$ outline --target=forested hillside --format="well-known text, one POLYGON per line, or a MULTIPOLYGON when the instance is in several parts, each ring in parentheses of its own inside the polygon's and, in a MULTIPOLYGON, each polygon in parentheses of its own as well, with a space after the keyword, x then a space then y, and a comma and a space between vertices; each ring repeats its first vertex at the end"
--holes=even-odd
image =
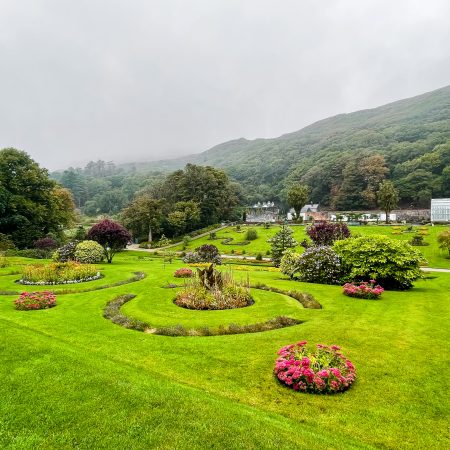
POLYGON ((380 182, 386 178, 392 180, 399 191, 401 206, 427 207, 431 197, 450 197, 450 85, 435 91, 373 109, 335 116, 315 123, 298 131, 272 139, 259 139, 253 140, 239 139, 220 144, 202 153, 178 159, 147 163, 126 164, 110 174, 97 175, 88 169, 71 169, 56 176, 64 185, 72 190, 79 206, 84 206, 86 212, 111 212, 131 199, 133 193, 158 178, 160 173, 182 168, 187 162, 222 168, 234 179, 242 184, 247 202, 270 199, 285 202, 286 187, 295 182, 306 184, 310 187, 310 201, 341 210, 370 208, 376 206, 375 193, 380 182))

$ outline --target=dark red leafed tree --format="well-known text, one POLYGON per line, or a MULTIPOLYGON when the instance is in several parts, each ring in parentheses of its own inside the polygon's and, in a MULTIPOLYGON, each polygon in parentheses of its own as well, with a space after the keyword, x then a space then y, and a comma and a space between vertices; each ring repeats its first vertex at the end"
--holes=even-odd
POLYGON ((316 246, 331 246, 336 240, 347 239, 350 235, 350 231, 346 224, 338 222, 339 223, 323 222, 319 222, 307 228, 306 232, 316 246))
POLYGON ((96 241, 102 246, 108 263, 111 263, 114 255, 119 251, 125 248, 125 247, 131 240, 131 234, 120 224, 109 219, 103 219, 89 230, 87 235, 87 239, 96 241))

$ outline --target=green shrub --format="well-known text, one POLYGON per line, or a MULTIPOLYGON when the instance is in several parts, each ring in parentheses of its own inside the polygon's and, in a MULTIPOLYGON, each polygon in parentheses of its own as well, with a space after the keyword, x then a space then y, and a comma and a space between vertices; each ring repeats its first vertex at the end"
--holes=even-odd
POLYGON ((64 262, 73 261, 75 258, 75 250, 78 243, 78 241, 72 241, 57 249, 52 255, 52 257, 53 261, 58 262, 64 262))
POLYGON ((148 249, 149 247, 149 245, 148 241, 143 241, 138 244, 138 248, 144 249, 148 249))
POLYGON ((280 272, 288 276, 292 279, 294 276, 294 274, 297 270, 297 268, 301 254, 297 253, 293 249, 289 249, 285 251, 285 252, 281 260, 280 267, 280 272))
POLYGON ((450 229, 447 229, 439 234, 437 238, 438 243, 439 247, 443 250, 448 250, 449 254, 449 258, 450 256, 450 229))
POLYGON ((288 274, 292 278, 296 278, 301 281, 314 283, 329 284, 339 284, 342 273, 340 260, 337 254, 330 247, 324 246, 315 246, 307 249, 299 257, 295 264, 289 268, 292 272, 288 274))
POLYGON ((422 254, 406 242, 390 239, 382 235, 367 236, 336 241, 333 248, 340 257, 342 265, 347 281, 362 281, 374 279, 386 289, 395 289, 404 290, 409 289, 413 286, 413 282, 422 276, 419 265, 423 258, 422 254))
POLYGON ((104 257, 104 251, 102 246, 96 242, 91 240, 86 240, 77 244, 74 255, 76 261, 85 264, 94 264, 103 261, 104 257))
POLYGON ((258 253, 255 258, 256 261, 262 261, 263 259, 263 257, 261 253, 258 253))
POLYGON ((257 239, 258 237, 257 230, 251 228, 246 231, 245 240, 251 241, 257 239))
POLYGON ((0 251, 0 268, 3 268, 8 267, 9 264, 7 258, 4 253, 1 253, 0 251))

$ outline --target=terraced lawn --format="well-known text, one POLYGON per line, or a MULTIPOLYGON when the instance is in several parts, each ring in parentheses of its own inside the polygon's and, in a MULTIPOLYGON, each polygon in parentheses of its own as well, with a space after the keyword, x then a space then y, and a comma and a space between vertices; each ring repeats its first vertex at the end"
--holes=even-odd
MULTIPOLYGON (((279 230, 279 226, 272 224, 268 230, 261 225, 251 226, 241 226, 239 231, 234 227, 228 227, 216 233, 216 239, 212 240, 207 236, 201 238, 193 239, 189 244, 186 251, 192 251, 197 247, 204 244, 212 244, 218 247, 222 254, 231 254, 247 256, 255 256, 260 253, 264 258, 270 249, 270 244, 266 241, 270 238, 279 230), (257 230, 258 238, 245 245, 236 245, 245 241, 245 236, 247 228, 253 228, 257 230), (230 238, 234 239, 227 246, 223 241, 230 238)), ((397 231, 397 229, 406 230, 406 226, 368 225, 364 226, 349 226, 353 236, 362 235, 382 234, 390 238, 401 240, 407 242, 411 240, 413 236, 420 233, 420 229, 424 229, 425 233, 424 238, 425 242, 431 244, 427 246, 415 247, 421 251, 428 262, 427 266, 439 268, 450 268, 450 259, 447 251, 442 250, 437 246, 436 239, 437 235, 444 230, 450 228, 447 226, 413 226, 413 232, 407 232, 397 231)), ((307 237, 304 225, 295 225, 291 227, 294 231, 294 237, 299 243, 307 237)), ((183 248, 182 243, 173 249, 181 252, 183 248)), ((304 247, 298 246, 297 251, 302 252, 304 247)))
MULTIPOLYGON (((101 264, 104 279, 69 287, 81 290, 127 279, 135 272, 146 272, 146 278, 132 283, 86 292, 59 294, 56 308, 42 311, 15 311, 13 301, 18 295, 0 295, 0 447, 10 449, 56 448, 190 448, 303 448, 307 449, 448 448, 448 340, 450 273, 432 273, 409 292, 385 292, 380 301, 355 300, 342 295, 340 287, 291 282, 274 271, 236 271, 236 276, 249 277, 252 283, 310 292, 324 307, 320 310, 305 310, 298 302, 283 295, 260 291, 255 292, 255 305, 235 311, 188 311, 173 305, 174 290, 161 287, 179 281, 172 277, 174 270, 184 265, 179 261, 164 266, 160 259, 140 259, 141 252, 125 252, 116 256, 112 264, 101 264), (348 392, 332 396, 302 394, 283 388, 273 377, 272 370, 278 347, 304 339, 316 343, 338 344, 357 367, 358 380, 348 392), (231 322, 248 323, 282 314, 302 320, 300 325, 259 333, 205 337, 177 337, 159 336, 126 329, 103 318, 103 309, 108 301, 121 294, 136 294, 135 298, 123 307, 127 314, 160 324, 227 325, 231 322)), ((25 290, 14 283, 15 276, 5 275, 12 268, 2 268, 0 272, 0 291, 25 290)), ((17 257, 15 264, 31 262, 17 257)))

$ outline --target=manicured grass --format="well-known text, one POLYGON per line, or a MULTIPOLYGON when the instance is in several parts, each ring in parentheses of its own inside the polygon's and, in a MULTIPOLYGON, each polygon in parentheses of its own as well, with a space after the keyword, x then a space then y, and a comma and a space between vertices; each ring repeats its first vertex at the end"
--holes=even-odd
MULTIPOLYGON (((210 321, 203 314, 218 313, 211 321, 229 323, 225 313, 237 313, 235 319, 246 323, 259 304, 236 311, 186 311, 172 304, 173 290, 161 288, 168 282, 174 282, 173 271, 183 265, 179 260, 163 268, 162 260, 139 260, 134 251, 116 255, 113 264, 102 266, 106 279, 126 278, 134 271, 147 272, 147 278, 131 284, 90 292, 60 295, 55 308, 39 311, 15 311, 13 305, 14 296, 0 296, 0 397, 0 448, 7 448, 301 448, 309 449, 336 448, 446 448, 449 444, 446 436, 448 405, 448 325, 450 274, 440 273, 417 283, 415 288, 407 292, 385 292, 380 301, 358 300, 343 296, 341 287, 300 283, 284 279, 280 273, 264 271, 242 272, 243 277, 249 275, 252 283, 261 282, 271 286, 310 292, 323 306, 322 310, 305 310, 295 300, 267 292, 261 292, 259 314, 285 314, 305 321, 300 325, 262 333, 208 337, 164 337, 125 329, 102 318, 105 303, 121 294, 136 294, 136 298, 127 304, 128 312, 143 315, 162 324, 177 319, 199 324, 210 321), (308 395, 286 389, 276 382, 272 373, 276 352, 281 346, 304 339, 316 343, 338 344, 357 367, 358 379, 347 393, 332 396, 308 395), (193 316, 172 317, 187 312, 193 316)), ((10 288, 8 277, 0 277, 0 290, 10 288)))
MULTIPOLYGON (((280 227, 272 224, 268 230, 261 225, 249 226, 242 225, 239 232, 235 227, 229 227, 216 233, 216 239, 212 240, 207 236, 192 240, 185 251, 192 251, 197 247, 204 244, 212 244, 218 247, 219 251, 223 254, 231 254, 233 249, 235 255, 252 256, 256 256, 259 252, 264 257, 266 257, 271 245, 266 241, 270 238, 278 231, 280 227), (233 242, 241 242, 245 240, 245 233, 248 228, 256 229, 258 234, 258 238, 246 245, 225 245, 221 242, 227 238, 233 238, 233 242)), ((427 246, 414 247, 422 252, 427 261, 427 265, 431 267, 442 268, 450 268, 450 258, 448 258, 448 251, 440 250, 437 245, 436 238, 439 233, 449 228, 448 226, 413 226, 414 232, 407 232, 397 231, 397 227, 401 230, 406 230, 407 226, 385 225, 365 225, 360 226, 350 226, 351 233, 355 236, 360 235, 383 234, 390 238, 401 240, 407 242, 411 240, 414 235, 419 234, 419 229, 426 229, 426 234, 423 239, 431 245, 427 246)), ((294 237, 299 243, 307 238, 305 230, 306 227, 302 225, 295 225, 291 227, 294 231, 294 237)), ((181 252, 183 247, 181 244, 173 249, 181 252)), ((302 252, 304 247, 298 246, 296 250, 302 252)))

